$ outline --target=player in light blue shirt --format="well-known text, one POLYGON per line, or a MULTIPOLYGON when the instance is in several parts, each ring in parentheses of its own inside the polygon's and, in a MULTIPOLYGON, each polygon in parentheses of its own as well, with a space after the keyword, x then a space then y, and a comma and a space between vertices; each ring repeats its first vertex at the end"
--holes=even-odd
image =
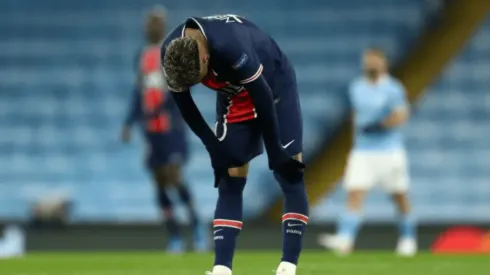
POLYGON ((361 224, 362 206, 364 198, 368 191, 375 186, 379 186, 392 195, 400 215, 400 237, 397 248, 398 254, 407 256, 414 255, 416 251, 416 236, 415 223, 412 217, 407 196, 409 182, 408 169, 402 130, 403 126, 409 118, 409 106, 406 99, 405 90, 402 84, 387 72, 387 58, 383 51, 375 48, 368 48, 363 55, 363 65, 364 75, 352 81, 349 87, 349 97, 354 117, 355 135, 354 145, 351 151, 345 175, 344 186, 348 193, 347 210, 340 218, 338 222, 338 234, 334 236, 324 234, 320 239, 320 244, 346 254, 352 250, 357 232, 361 224))

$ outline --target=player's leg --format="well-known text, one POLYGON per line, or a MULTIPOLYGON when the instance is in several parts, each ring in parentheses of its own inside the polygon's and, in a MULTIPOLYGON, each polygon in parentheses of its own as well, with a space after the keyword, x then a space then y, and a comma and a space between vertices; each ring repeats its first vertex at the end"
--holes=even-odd
POLYGON ((164 221, 169 237, 167 248, 168 252, 173 253, 180 253, 184 251, 184 241, 183 241, 180 227, 176 219, 173 204, 171 200, 169 195, 168 190, 171 185, 167 177, 166 170, 165 166, 157 166, 152 169, 152 174, 155 184, 156 182, 157 200, 158 204, 163 217, 165 221, 164 221))
POLYGON ((211 274, 216 275, 231 275, 235 248, 236 244, 236 240, 242 228, 243 206, 243 191, 246 183, 249 167, 248 162, 262 152, 260 140, 260 133, 255 122, 250 122, 231 124, 218 124, 216 131, 217 135, 226 147, 228 151, 234 155, 242 163, 237 163, 235 168, 230 168, 228 172, 229 176, 226 180, 221 182, 218 188, 218 199, 215 211, 213 226, 215 257, 213 270, 211 274))
POLYGON ((371 189, 375 182, 374 173, 369 168, 369 159, 364 153, 352 152, 349 158, 347 165, 345 178, 343 182, 343 186, 347 193, 347 199, 345 212, 341 213, 337 222, 337 233, 334 235, 325 234, 320 236, 319 243, 325 247, 333 250, 341 254, 348 254, 353 250, 355 241, 362 221, 362 211, 364 200, 368 190, 371 189))
POLYGON ((416 222, 411 212, 408 196, 406 192, 399 192, 392 195, 394 201, 397 206, 399 214, 399 240, 397 246, 397 253, 402 256, 412 256, 416 253, 417 249, 416 230, 416 222))
MULTIPOLYGON (((284 198, 284 204, 282 220, 282 232, 283 236, 282 253, 281 261, 277 270, 277 274, 295 274, 300 255, 302 248, 302 242, 308 221, 309 207, 304 180, 304 176, 299 182, 290 182, 283 178, 279 174, 275 173, 273 174, 280 185, 284 198)), ((292 156, 297 160, 302 161, 302 153, 292 156)))
POLYGON ((219 194, 214 216, 213 227, 215 254, 215 258, 213 271, 212 275, 230 275, 232 268, 234 255, 236 244, 236 240, 242 228, 243 208, 243 191, 246 183, 246 179, 248 172, 248 164, 237 168, 228 169, 230 177, 218 187, 219 194))
MULTIPOLYGON (((296 268, 302 248, 302 242, 308 221, 309 209, 308 199, 303 176, 298 182, 291 182, 284 178, 279 174, 274 171, 274 175, 280 186, 284 197, 284 204, 282 222, 282 230, 283 240, 281 261, 276 272, 277 274, 292 275, 296 274, 296 268)), ((276 83, 275 92, 277 90, 275 104, 278 120, 281 142, 285 150, 293 157, 302 162, 302 118, 298 95, 296 89, 295 77, 292 75, 289 79, 285 79, 283 83, 276 83)))
POLYGON ((391 162, 393 166, 391 172, 386 180, 386 190, 391 193, 392 199, 396 206, 398 211, 399 223, 399 241, 396 249, 398 254, 404 256, 413 256, 417 250, 417 244, 416 221, 412 213, 411 207, 408 196, 409 180, 407 162, 405 153, 401 152, 395 153, 391 162))
POLYGON ((191 224, 193 232, 194 238, 194 249, 199 252, 203 251, 207 251, 209 248, 208 231, 207 226, 202 223, 199 218, 195 207, 192 195, 188 187, 187 183, 183 180, 182 169, 181 161, 176 161, 171 164, 165 166, 165 172, 167 180, 172 183, 176 190, 180 200, 186 208, 191 224))

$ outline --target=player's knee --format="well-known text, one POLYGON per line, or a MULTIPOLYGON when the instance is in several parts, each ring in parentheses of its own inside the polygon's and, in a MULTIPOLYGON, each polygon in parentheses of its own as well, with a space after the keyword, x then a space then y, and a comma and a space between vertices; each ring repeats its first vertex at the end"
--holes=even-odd
POLYGON ((181 175, 181 170, 179 165, 171 165, 167 167, 166 168, 166 179, 169 184, 174 185, 176 186, 180 184, 182 180, 181 175))
POLYGON ((249 164, 248 163, 240 167, 236 167, 230 168, 228 169, 228 173, 230 177, 243 178, 247 177, 248 173, 249 164))
POLYGON ((298 161, 303 162, 302 153, 300 153, 298 154, 293 156, 293 160, 294 159, 298 161))
POLYGON ((348 208, 351 210, 357 211, 361 209, 366 192, 367 191, 361 190, 352 190, 347 193, 348 200, 347 198, 348 204, 348 208))
POLYGON ((284 179, 279 173, 275 172, 273 174, 275 178, 279 184, 283 193, 286 194, 291 193, 306 192, 305 188, 304 181, 297 182, 293 183, 291 183, 284 179))
POLYGON ((157 187, 163 188, 168 187, 168 183, 167 176, 163 168, 155 168, 153 171, 153 176, 155 183, 159 186, 157 187))
POLYGON ((397 207, 399 212, 405 214, 405 213, 409 213, 411 209, 409 203, 407 194, 405 192, 401 192, 399 193, 394 193, 392 196, 392 198, 397 207))

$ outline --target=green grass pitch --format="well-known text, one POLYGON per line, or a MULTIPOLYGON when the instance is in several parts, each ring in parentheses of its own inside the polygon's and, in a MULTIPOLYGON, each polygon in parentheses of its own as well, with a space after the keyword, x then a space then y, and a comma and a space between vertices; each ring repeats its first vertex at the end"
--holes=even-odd
MULTIPOLYGON (((203 275, 205 271, 210 269, 213 259, 212 254, 188 254, 177 256, 171 256, 155 252, 134 252, 132 253, 60 253, 56 254, 44 253, 32 253, 23 258, 0 260, 0 275, 7 275, 141 275, 203 275)), ((367 252, 357 253, 348 257, 338 257, 332 254, 322 252, 308 251, 303 253, 297 275, 323 274, 330 275, 451 275, 477 275, 490 274, 490 255, 482 256, 436 256, 428 254, 421 254, 413 258, 407 259, 399 258, 391 253, 379 252, 367 252)), ((237 252, 233 275, 272 275, 280 256, 280 252, 237 252)))

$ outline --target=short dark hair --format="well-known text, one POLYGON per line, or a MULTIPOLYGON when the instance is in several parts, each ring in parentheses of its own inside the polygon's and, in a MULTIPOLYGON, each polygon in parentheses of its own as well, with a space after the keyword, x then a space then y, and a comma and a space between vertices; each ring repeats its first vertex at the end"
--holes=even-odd
POLYGON ((200 71, 200 64, 198 44, 196 40, 188 37, 173 39, 167 47, 165 55, 163 59, 163 67, 167 83, 172 90, 179 91, 185 90, 199 81, 200 71))

